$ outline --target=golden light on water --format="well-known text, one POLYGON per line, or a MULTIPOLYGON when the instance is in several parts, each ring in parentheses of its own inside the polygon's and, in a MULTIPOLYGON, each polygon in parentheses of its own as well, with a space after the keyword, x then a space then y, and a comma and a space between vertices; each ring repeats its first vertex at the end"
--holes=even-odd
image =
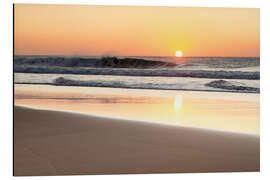
POLYGON ((181 95, 177 95, 176 97, 175 95, 174 106, 175 110, 178 111, 182 108, 182 96, 181 95))
POLYGON ((151 122, 165 123, 177 125, 188 126, 238 132, 260 134, 259 112, 259 107, 260 101, 259 94, 229 93, 225 98, 223 92, 216 93, 193 91, 192 93, 187 91, 180 92, 174 91, 146 91, 135 89, 128 89, 124 91, 120 89, 111 89, 108 95, 108 89, 89 87, 82 87, 38 85, 30 85, 14 84, 14 100, 15 105, 29 106, 35 108, 77 112, 93 115, 105 117, 127 119, 148 121, 151 122), (129 100, 127 101, 117 101, 117 103, 109 101, 116 97, 120 99, 129 100), (79 97, 84 99, 74 101, 68 100, 69 97, 79 97), (46 97, 56 97, 61 99, 48 98, 46 97), (142 101, 141 95, 146 99, 142 101), (95 98, 87 98, 93 96, 94 93, 95 98), (27 98, 28 97, 40 97, 38 98, 27 98), (22 96, 26 98, 18 98, 22 96))

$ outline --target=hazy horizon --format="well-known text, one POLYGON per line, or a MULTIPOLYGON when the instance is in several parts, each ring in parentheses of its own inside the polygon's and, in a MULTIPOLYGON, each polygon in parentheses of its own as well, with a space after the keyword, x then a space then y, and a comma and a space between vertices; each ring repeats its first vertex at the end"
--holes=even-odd
MULTIPOLYGON (((70 57, 175 57, 175 56, 174 55, 170 56, 146 56, 130 55, 124 56, 126 55, 106 55, 100 54, 100 55, 82 54, 14 54, 14 56, 56 56, 65 57, 63 56, 70 57)), ((232 57, 239 58, 260 58, 260 56, 185 56, 181 57, 177 57, 176 58, 180 59, 183 58, 234 58, 232 57)))

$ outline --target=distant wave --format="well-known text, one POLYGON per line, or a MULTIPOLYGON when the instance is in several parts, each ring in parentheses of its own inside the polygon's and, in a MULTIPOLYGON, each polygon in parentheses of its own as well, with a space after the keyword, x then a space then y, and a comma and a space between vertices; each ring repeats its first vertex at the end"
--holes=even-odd
POLYGON ((231 71, 226 71, 220 70, 222 71, 202 70, 190 70, 168 69, 147 69, 117 68, 95 68, 73 67, 67 67, 45 66, 14 66, 14 71, 18 73, 30 73, 53 74, 71 74, 94 75, 106 75, 129 76, 152 76, 175 77, 186 77, 203 78, 226 79, 239 79, 260 80, 260 72, 253 72, 231 71))
POLYGON ((47 56, 16 56, 14 59, 14 65, 17 66, 23 65, 26 66, 38 66, 42 67, 46 66, 67 67, 85 67, 108 68, 153 68, 168 67, 172 67, 177 66, 177 64, 170 62, 161 61, 153 60, 147 60, 140 58, 128 58, 106 57, 95 58, 93 56, 92 58, 86 57, 79 57, 47 56))
POLYGON ((85 67, 108 68, 149 68, 172 67, 198 67, 207 67, 212 69, 217 68, 230 69, 241 68, 260 67, 260 57, 184 57, 179 59, 175 59, 175 57, 165 57, 137 56, 120 56, 116 57, 102 56, 26 56, 20 55, 14 57, 14 65, 16 66, 20 65, 39 66, 49 66, 72 67, 85 67))
POLYGON ((229 90, 235 90, 244 92, 245 91, 250 92, 254 92, 258 93, 260 92, 260 88, 250 87, 242 86, 235 83, 235 85, 233 82, 229 82, 224 80, 216 80, 214 81, 213 81, 209 83, 205 84, 206 86, 215 88, 219 88, 229 90))

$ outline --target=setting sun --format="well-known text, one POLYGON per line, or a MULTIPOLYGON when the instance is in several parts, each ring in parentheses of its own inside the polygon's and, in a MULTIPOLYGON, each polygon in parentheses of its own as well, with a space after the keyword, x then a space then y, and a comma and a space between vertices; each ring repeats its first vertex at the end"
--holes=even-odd
POLYGON ((175 56, 178 57, 182 57, 183 55, 183 53, 182 52, 178 50, 178 51, 175 52, 175 56))

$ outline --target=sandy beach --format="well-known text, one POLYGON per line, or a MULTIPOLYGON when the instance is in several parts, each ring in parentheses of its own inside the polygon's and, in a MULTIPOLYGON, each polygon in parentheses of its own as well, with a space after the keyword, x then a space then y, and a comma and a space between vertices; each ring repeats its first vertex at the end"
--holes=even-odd
POLYGON ((233 133, 204 129, 159 124, 155 123, 114 119, 97 117, 83 114, 59 111, 41 110, 15 106, 14 129, 14 175, 18 176, 49 175, 104 174, 133 173, 160 173, 193 172, 215 172, 260 171, 260 145, 259 136, 237 133, 233 133))

